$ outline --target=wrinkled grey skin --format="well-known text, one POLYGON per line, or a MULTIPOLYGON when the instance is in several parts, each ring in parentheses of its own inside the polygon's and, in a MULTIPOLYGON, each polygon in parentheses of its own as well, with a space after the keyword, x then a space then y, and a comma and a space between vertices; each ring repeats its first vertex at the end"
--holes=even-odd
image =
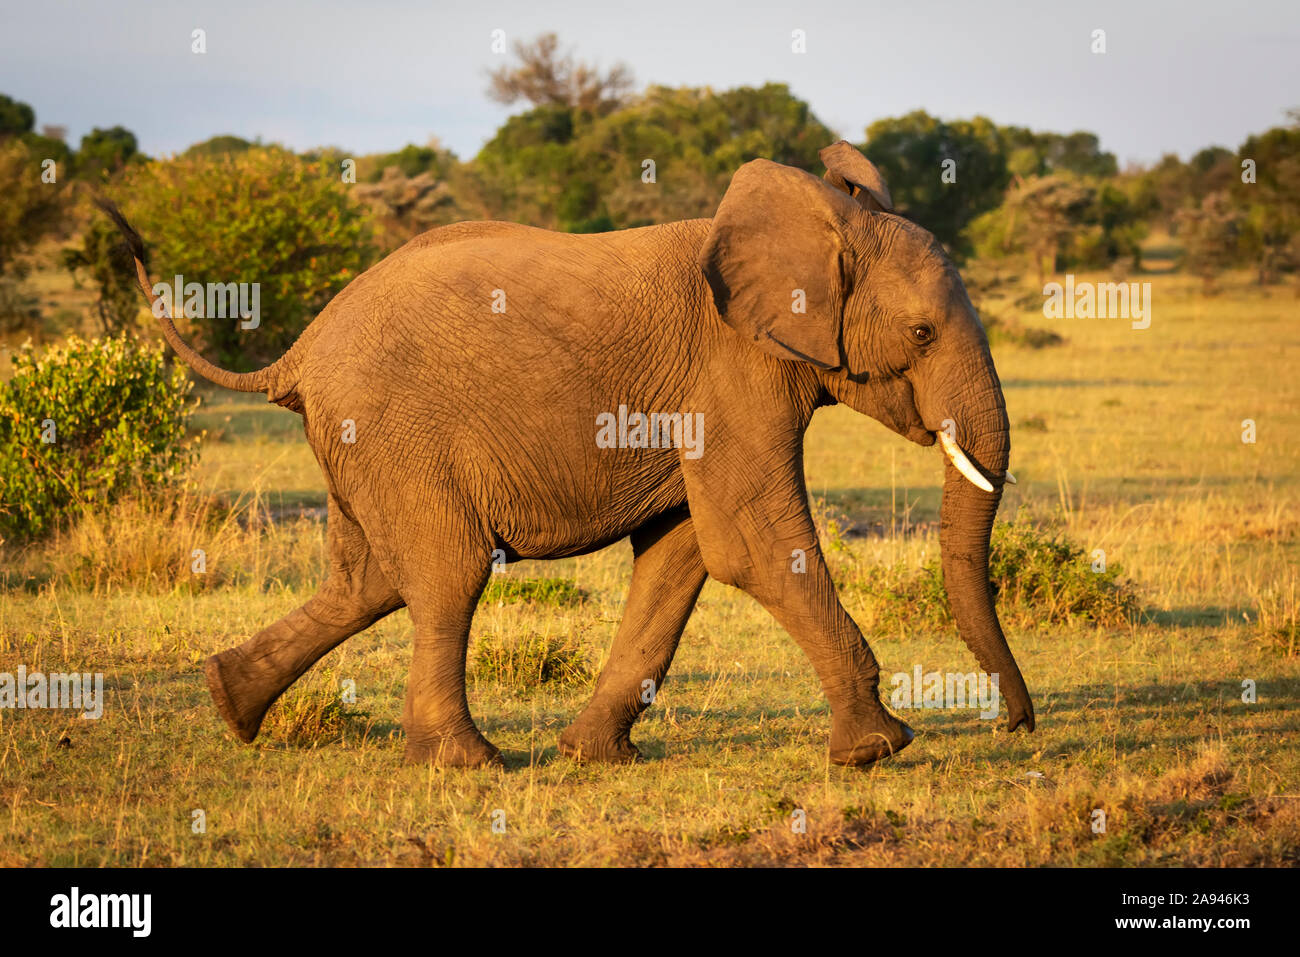
POLYGON ((331 570, 319 593, 292 614, 207 662, 207 678, 218 709, 241 740, 252 741, 270 704, 329 649, 405 604, 414 622, 414 649, 404 715, 409 760, 471 766, 500 759, 470 717, 464 688, 470 622, 497 548, 511 560, 556 558, 593 551, 630 535, 636 558, 624 618, 590 704, 560 738, 563 752, 583 759, 621 761, 638 756, 628 732, 646 704, 645 681, 660 687, 706 575, 752 594, 794 638, 815 667, 831 707, 830 757, 839 764, 865 765, 907 746, 913 732, 880 705, 876 657, 837 598, 810 516, 802 464, 803 434, 816 408, 839 401, 924 446, 952 418, 958 442, 996 490, 985 493, 946 464, 941 525, 943 575, 959 631, 984 670, 999 676, 1012 727, 1035 724, 1030 698, 996 617, 987 572, 989 538, 1009 459, 1008 419, 985 335, 954 267, 931 234, 893 214, 880 174, 855 150, 842 142, 824 151, 827 179, 759 159, 738 170, 714 218, 605 234, 566 235, 505 223, 464 223, 424 233, 355 280, 328 306, 282 359, 257 373, 234 374, 203 361, 162 318, 167 339, 196 371, 230 388, 261 392, 303 415, 306 434, 328 482, 331 570), (596 417, 625 404, 631 411, 703 413, 703 455, 689 459, 681 449, 609 449, 596 446, 596 417), (494 290, 506 292, 506 312, 493 314, 494 290), (344 420, 355 422, 356 442, 342 442, 344 420), (792 571, 795 551, 806 553, 806 573, 792 571), (807 298, 804 313, 791 309, 798 290, 807 298))

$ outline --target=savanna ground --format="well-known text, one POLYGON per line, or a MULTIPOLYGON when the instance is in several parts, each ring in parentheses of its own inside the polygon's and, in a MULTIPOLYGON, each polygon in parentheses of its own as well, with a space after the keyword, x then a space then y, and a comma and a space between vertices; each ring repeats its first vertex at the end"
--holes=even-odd
MULTIPOLYGON (((791 640, 750 597, 710 581, 688 626, 668 682, 632 734, 648 760, 634 767, 581 766, 557 754, 556 738, 584 703, 617 626, 632 563, 627 543, 571 561, 517 564, 496 580, 474 623, 470 705, 484 732, 504 750, 507 768, 445 772, 403 765, 399 720, 410 652, 410 620, 403 610, 329 654, 273 711, 256 746, 238 744, 215 715, 200 663, 298 606, 324 570, 323 484, 295 415, 251 397, 204 390, 194 426, 207 431, 194 495, 126 506, 27 552, 8 551, 7 587, 0 594, 0 669, 104 672, 107 702, 98 722, 60 712, 0 711, 0 865, 786 865, 1272 865, 1300 863, 1300 639, 1296 639, 1300 404, 1295 374, 1300 308, 1293 286, 1261 290, 1245 275, 1226 278, 1213 298, 1185 275, 1133 276, 1153 283, 1153 324, 1134 331, 1125 320, 1046 320, 1029 279, 984 300, 987 310, 1067 337, 1058 347, 994 346, 1012 420, 1015 486, 1004 499, 1002 517, 1035 517, 1120 566, 1141 601, 1141 619, 1125 625, 1049 624, 1023 608, 1007 629, 1036 704, 1038 732, 1011 734, 969 709, 902 712, 919 734, 908 751, 865 772, 827 765, 828 709, 812 670, 791 640), (193 547, 207 551, 206 575, 189 573, 193 547), (1242 420, 1256 420, 1257 442, 1242 443, 1242 420), (343 681, 355 682, 356 704, 339 702, 343 681), (791 828, 795 809, 806 812, 806 834, 791 828), (1094 809, 1105 811, 1105 833, 1093 833, 1094 809), (205 812, 206 833, 193 833, 194 810, 205 812), (1243 703, 1243 681, 1255 683, 1256 703, 1243 703)), ((882 612, 879 567, 914 566, 935 553, 941 453, 910 445, 847 410, 821 411, 807 438, 808 483, 846 606, 864 628, 888 678, 897 671, 974 671, 975 663, 951 627, 900 627, 882 612)))

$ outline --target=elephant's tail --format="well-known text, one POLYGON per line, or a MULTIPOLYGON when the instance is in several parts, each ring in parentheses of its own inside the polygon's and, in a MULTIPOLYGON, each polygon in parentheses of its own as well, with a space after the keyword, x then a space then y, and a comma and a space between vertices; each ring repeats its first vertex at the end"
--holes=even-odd
POLYGON ((95 202, 112 220, 122 234, 134 260, 138 282, 149 302, 153 313, 159 320, 164 338, 180 357, 193 371, 219 385, 232 390, 244 392, 265 392, 269 400, 292 408, 296 406, 293 377, 287 361, 292 351, 265 368, 247 373, 239 373, 218 367, 204 358, 183 339, 161 300, 155 295, 145 264, 145 249, 141 238, 113 203, 98 197, 95 202))

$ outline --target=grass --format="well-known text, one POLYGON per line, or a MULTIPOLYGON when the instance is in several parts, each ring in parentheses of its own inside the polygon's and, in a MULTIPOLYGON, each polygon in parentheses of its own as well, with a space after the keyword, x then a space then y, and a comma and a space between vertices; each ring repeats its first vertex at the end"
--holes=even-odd
POLYGON ((269 711, 260 732, 271 745, 280 744, 292 747, 314 748, 341 741, 349 731, 355 730, 364 736, 369 730, 368 713, 351 707, 345 697, 344 682, 332 668, 319 668, 311 671, 285 693, 269 711))
POLYGON ((503 575, 499 576, 494 575, 485 588, 480 600, 481 604, 503 604, 521 602, 557 605, 579 605, 586 599, 586 593, 567 579, 553 577, 532 579, 503 575))
MULTIPOLYGON (((792 641, 750 597, 710 581, 688 626, 668 681, 632 735, 649 760, 632 767, 581 766, 557 754, 558 735, 591 695, 591 677, 556 678, 571 661, 597 674, 621 616, 632 561, 628 543, 564 562, 512 564, 479 608, 471 641, 470 709, 506 758, 506 769, 442 772, 402 764, 401 710, 410 651, 410 618, 401 611, 336 649, 268 715, 267 736, 250 748, 231 739, 213 711, 200 671, 205 656, 244 639, 305 600, 324 571, 321 479, 293 415, 251 397, 206 393, 199 426, 210 430, 197 481, 220 505, 165 515, 157 510, 70 532, 40 554, 26 554, 0 594, 0 663, 32 669, 103 671, 108 703, 99 722, 52 712, 0 710, 0 865, 157 865, 656 865, 1179 866, 1300 864, 1300 663, 1296 635, 1300 526, 1300 397, 1290 361, 1300 338, 1292 290, 1261 291, 1244 276, 1225 279, 1214 299, 1202 298, 1198 279, 1153 275, 1154 321, 1146 331, 1112 320, 1051 321, 1016 303, 1028 287, 1000 287, 989 305, 1025 328, 1060 332, 1066 343, 1039 349, 1008 342, 994 346, 1013 424, 1012 467, 1021 482, 1005 498, 1001 518, 1055 521, 1036 538, 1074 543, 1087 561, 1100 548, 1139 604, 1134 617, 1020 616, 1007 630, 1037 706, 1038 731, 1010 734, 968 710, 902 712, 919 734, 907 752, 866 772, 832 768, 826 760, 827 708, 815 675, 792 641), (210 579, 200 587, 173 575, 193 527, 211 528, 210 579), (1241 443, 1244 418, 1258 423, 1256 444, 1241 443), (193 810, 205 810, 207 832, 192 833, 193 810), (506 833, 492 833, 493 811, 505 811, 506 833), (339 698, 344 680, 356 688, 354 705, 339 698)), ((819 413, 808 436, 806 472, 845 605, 867 632, 885 673, 975 668, 949 624, 888 616, 872 575, 911 581, 937 554, 940 453, 906 444, 872 421, 835 407, 819 413)), ((1001 599, 1032 610, 1042 597, 1014 599, 1001 599)))
POLYGON ((492 684, 524 696, 546 686, 588 686, 593 678, 586 652, 574 638, 528 633, 521 635, 482 635, 475 644, 469 663, 469 677, 472 682, 492 684))

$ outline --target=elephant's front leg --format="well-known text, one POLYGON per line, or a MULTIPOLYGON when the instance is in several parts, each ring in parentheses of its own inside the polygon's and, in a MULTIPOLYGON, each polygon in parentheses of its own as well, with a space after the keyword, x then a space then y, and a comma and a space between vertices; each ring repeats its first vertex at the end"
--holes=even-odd
POLYGON ((630 728, 638 716, 651 704, 666 675, 682 633, 706 577, 689 514, 682 510, 655 520, 632 534, 635 561, 627 604, 609 658, 600 675, 592 701, 560 738, 560 751, 581 760, 625 762, 636 760, 640 754, 630 739, 630 728))
POLYGON ((808 506, 801 466, 801 434, 789 433, 787 447, 774 457, 770 449, 721 448, 685 469, 690 506, 703 559, 710 574, 751 594, 768 609, 808 656, 818 675, 832 711, 830 759, 840 765, 865 765, 898 752, 912 741, 913 731, 886 710, 878 697, 879 666, 861 631, 842 606, 822 554, 808 506), (775 463, 769 471, 762 470, 764 461, 775 463))
POLYGON ((747 588, 795 639, 815 667, 833 714, 829 749, 831 762, 842 765, 863 766, 896 753, 912 741, 914 732, 885 709, 878 695, 879 666, 866 640, 839 600, 809 518, 806 537, 776 538, 766 569, 761 561, 754 566, 754 577, 747 588))

